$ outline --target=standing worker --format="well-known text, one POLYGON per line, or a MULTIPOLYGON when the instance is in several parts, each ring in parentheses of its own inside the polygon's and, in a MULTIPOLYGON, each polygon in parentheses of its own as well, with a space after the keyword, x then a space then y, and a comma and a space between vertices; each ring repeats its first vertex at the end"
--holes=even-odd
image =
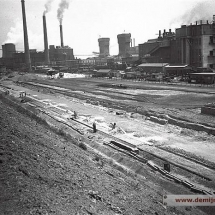
POLYGON ((96 128, 96 123, 94 121, 93 126, 93 133, 96 133, 97 129, 96 128))
POLYGON ((74 119, 78 118, 77 117, 77 113, 78 112, 74 111, 74 119))

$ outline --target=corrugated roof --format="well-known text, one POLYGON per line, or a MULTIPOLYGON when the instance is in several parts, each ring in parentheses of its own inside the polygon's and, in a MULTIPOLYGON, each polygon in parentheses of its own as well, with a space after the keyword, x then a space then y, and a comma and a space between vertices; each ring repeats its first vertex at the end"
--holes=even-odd
POLYGON ((168 63, 145 63, 138 65, 138 67, 163 67, 168 65, 168 63))
POLYGON ((164 67, 166 68, 184 68, 189 66, 186 64, 182 65, 168 65, 164 67))
POLYGON ((211 73, 206 72, 208 73, 204 72, 206 73, 203 72, 201 73, 190 73, 190 75, 210 75, 215 76, 215 72, 209 72, 211 73))
POLYGON ((111 71, 110 69, 101 69, 96 72, 100 73, 107 73, 111 71))
POLYGON ((127 72, 124 74, 136 74, 136 72, 127 72))

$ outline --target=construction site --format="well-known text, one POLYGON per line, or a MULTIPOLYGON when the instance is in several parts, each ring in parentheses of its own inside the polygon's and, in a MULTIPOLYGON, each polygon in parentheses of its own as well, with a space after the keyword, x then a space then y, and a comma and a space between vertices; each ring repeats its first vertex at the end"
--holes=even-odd
MULTIPOLYGON (((185 66, 173 66, 169 63, 159 62, 140 62, 135 71, 135 78, 129 78, 134 68, 132 63, 117 62, 123 58, 132 57, 132 52, 136 54, 136 48, 130 46, 131 34, 118 34, 119 55, 115 57, 114 71, 118 71, 121 76, 115 76, 112 70, 102 64, 97 70, 93 66, 90 73, 84 73, 78 66, 75 73, 68 69, 75 61, 73 49, 64 45, 62 19, 60 23, 60 37, 61 45, 57 47, 53 46, 48 47, 48 40, 45 13, 43 17, 44 39, 44 52, 34 54, 29 50, 24 0, 22 2, 23 22, 25 53, 16 53, 13 44, 3 44, 3 62, 6 67, 13 64, 8 70, 2 68, 0 75, 0 106, 1 110, 0 119, 0 155, 1 175, 0 210, 2 214, 72 214, 115 215, 119 214, 130 215, 197 215, 215 215, 215 207, 190 205, 186 206, 169 206, 165 204, 165 196, 172 195, 199 195, 207 197, 215 197, 215 102, 215 91, 213 66, 215 62, 207 62, 212 66, 206 70, 192 74, 198 76, 204 73, 201 77, 210 77, 210 83, 175 82, 176 75, 171 81, 161 80, 151 81, 136 75, 138 72, 147 73, 156 70, 159 75, 165 70, 165 74, 173 73, 183 78, 188 77, 188 73, 193 70, 185 66), (32 59, 44 62, 38 67, 32 67, 32 59), (122 64, 127 68, 122 71, 122 64)), ((100 59, 109 59, 109 38, 99 38, 100 59)), ((175 35, 171 30, 163 35, 162 43, 175 35)), ((189 61, 186 55, 187 48, 182 51, 182 60, 189 61)), ((160 56, 147 56, 143 54, 143 58, 160 59, 160 56)), ((139 47, 152 46, 147 43, 139 47)), ((198 64, 196 68, 200 68, 203 64, 198 64)), ((187 41, 183 39, 184 47, 187 41)), ((159 50, 157 46, 152 51, 159 50)), ((159 47, 163 47, 159 42, 159 47)))
MULTIPOLYGON (((12 182, 11 190, 15 181, 20 184, 24 193, 31 189, 27 186, 45 186, 46 196, 53 189, 66 189, 59 192, 66 197, 50 195, 60 201, 60 205, 69 198, 75 198, 72 190, 83 200, 71 200, 74 204, 74 211, 78 211, 78 201, 84 202, 81 195, 89 195, 89 200, 94 206, 85 205, 83 211, 98 214, 142 214, 143 210, 147 214, 155 214, 142 203, 140 209, 136 202, 153 201, 149 204, 153 209, 156 200, 158 214, 214 214, 213 207, 201 207, 197 209, 185 207, 174 208, 174 212, 162 206, 162 193, 190 194, 195 193, 213 195, 215 190, 214 177, 214 149, 215 135, 214 116, 201 113, 201 107, 214 100, 214 90, 210 88, 200 88, 138 82, 78 77, 62 78, 51 79, 45 75, 26 74, 22 75, 14 73, 8 77, 4 77, 1 82, 1 106, 2 110, 1 121, 2 149, 1 162, 5 172, 10 171, 9 164, 20 177, 12 182), (118 194, 109 194, 115 190, 115 185, 111 185, 109 180, 124 180, 118 183, 125 187, 118 188, 118 194), (113 200, 114 208, 110 208, 104 198, 111 197, 117 198, 113 200), (89 193, 78 193, 87 191, 89 185, 93 191, 93 198, 103 198, 92 201, 89 193), (153 196, 151 200, 141 195, 146 195, 146 189, 153 196), (170 171, 163 169, 166 164, 170 165, 170 171), (128 193, 127 188, 132 189, 135 194, 128 193), (130 205, 132 200, 135 195, 135 205, 130 205), (42 165, 42 169, 38 169, 37 165, 42 165), (100 190, 101 186, 108 190, 100 190), (74 179, 76 186, 71 184, 74 179), (92 125, 96 123, 96 130, 92 125), (33 137, 28 137, 32 132, 33 137), (72 189, 69 194, 67 189, 72 189)), ((55 211, 60 214, 66 208, 60 208, 56 206, 55 211)), ((7 190, 6 197, 14 191, 7 190)), ((46 204, 45 208, 36 210, 46 211, 48 207, 46 204)), ((12 198, 8 205, 17 199, 12 198)), ((10 189, 10 183, 6 189, 10 189)))

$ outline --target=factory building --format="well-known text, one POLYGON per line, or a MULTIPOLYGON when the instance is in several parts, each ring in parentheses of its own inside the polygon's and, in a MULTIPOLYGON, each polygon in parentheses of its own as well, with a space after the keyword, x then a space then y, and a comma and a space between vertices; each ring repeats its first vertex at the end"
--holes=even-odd
POLYGON ((73 49, 68 46, 60 47, 62 46, 57 46, 55 47, 54 45, 50 45, 49 48, 49 53, 50 61, 53 62, 57 62, 59 64, 64 64, 65 61, 70 60, 74 60, 73 49))
MULTIPOLYGON (((62 24, 61 22, 60 29, 60 34, 61 46, 58 46, 50 45, 48 49, 48 38, 47 33, 46 18, 44 14, 43 16, 43 20, 44 42, 44 51, 39 52, 35 49, 29 49, 28 46, 28 41, 25 36, 25 39, 24 37, 25 47, 25 52, 16 52, 15 44, 10 43, 2 45, 3 55, 4 56, 0 59, 0 63, 8 68, 12 69, 17 68, 24 68, 26 65, 28 69, 29 63, 31 66, 46 65, 57 65, 64 66, 67 64, 66 61, 74 60, 73 49, 68 46, 64 46, 63 41, 63 37, 62 24), (28 57, 28 52, 29 54, 29 59, 27 59, 28 57)), ((23 16, 23 20, 26 20, 25 16, 23 16)))
POLYGON ((201 67, 206 68, 210 68, 215 69, 215 16, 213 16, 213 22, 211 23, 207 22, 209 21, 203 22, 204 21, 197 22, 193 25, 191 24, 187 26, 182 24, 181 28, 176 29, 176 47, 175 51, 177 54, 177 61, 178 63, 187 64, 192 66, 195 68, 201 67))
POLYGON ((175 38, 175 33, 170 30, 172 29, 169 29, 169 33, 168 31, 167 33, 165 29, 162 35, 160 30, 158 38, 152 39, 150 39, 146 42, 142 44, 139 44, 139 58, 140 58, 142 62, 149 63, 160 63, 167 62, 171 63, 172 61, 171 57, 172 49, 175 38))
POLYGON ((101 57, 105 57, 110 55, 109 50, 109 46, 110 38, 100 38, 98 39, 99 47, 99 51, 100 49, 99 56, 101 57))
POLYGON ((165 29, 162 35, 160 30, 159 35, 157 39, 150 39, 146 42, 142 44, 139 44, 139 56, 140 60, 144 63, 170 63, 169 69, 175 70, 176 67, 179 71, 181 67, 182 68, 192 68, 190 69, 196 71, 200 68, 208 68, 215 69, 215 16, 213 16, 213 20, 210 24, 208 21, 200 21, 193 24, 187 25, 183 25, 179 28, 176 29, 175 33, 170 30, 166 33, 165 29))
POLYGON ((35 49, 29 49, 28 38, 27 27, 27 23, 25 11, 25 4, 24 0, 21 0, 22 6, 23 24, 24 42, 24 46, 25 52, 16 52, 15 44, 9 43, 2 45, 2 49, 3 53, 2 58, 0 58, 0 63, 8 68, 12 69, 21 68, 27 71, 31 71, 31 66, 43 65, 47 65, 51 66, 56 65, 64 66, 68 63, 65 62, 68 61, 74 60, 73 49, 68 46, 64 46, 63 39, 63 30, 62 23, 60 23, 60 36, 61 46, 56 46, 52 45, 48 47, 48 38, 45 13, 44 15, 43 13, 43 21, 44 43, 44 51, 39 52, 35 49))
MULTIPOLYGON (((15 51, 16 49, 14 44, 3 44, 2 47, 3 54, 1 60, 0 58, 0 63, 11 69, 20 68, 24 66, 26 61, 24 52, 17 52, 15 51)), ((58 46, 50 45, 50 47, 48 51, 50 60, 50 65, 60 65, 64 66, 68 60, 74 60, 73 49, 67 46, 62 47, 58 46)), ((35 49, 30 49, 29 51, 31 63, 32 66, 43 65, 47 65, 47 55, 45 52, 41 51, 39 52, 35 49)))

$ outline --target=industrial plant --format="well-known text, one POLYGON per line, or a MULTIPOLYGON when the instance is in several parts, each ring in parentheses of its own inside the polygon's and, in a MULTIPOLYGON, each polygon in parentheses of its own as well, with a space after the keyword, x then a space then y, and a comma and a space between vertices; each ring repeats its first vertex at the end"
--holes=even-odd
MULTIPOLYGON (((74 57, 73 49, 64 45, 63 32, 63 26, 61 21, 59 28, 59 32, 60 46, 48 45, 47 25, 45 13, 43 14, 44 50, 39 52, 35 49, 29 49, 27 29, 27 23, 25 13, 24 0, 22 3, 24 40, 25 52, 20 52, 16 51, 15 44, 9 43, 2 45, 2 58, 0 59, 1 67, 5 67, 9 69, 17 69, 15 68, 30 69, 44 65, 51 67, 56 66, 64 66, 68 71, 73 72, 100 69, 117 69, 124 70, 128 67, 134 67, 140 65, 142 76, 151 74, 151 76, 155 77, 157 71, 165 71, 168 76, 185 76, 189 73, 193 73, 207 71, 214 71, 215 67, 215 60, 214 56, 215 44, 215 16, 213 16, 212 22, 202 20, 193 24, 187 25, 183 25, 175 30, 175 32, 169 29, 169 31, 163 30, 163 34, 160 29, 158 38, 150 39, 144 43, 135 46, 135 39, 132 40, 131 33, 123 33, 117 35, 118 47, 118 55, 111 55, 110 50, 110 38, 107 37, 99 38, 98 41, 99 52, 94 52, 95 56, 84 59, 78 59, 74 57)), ((214 82, 214 76, 210 73, 210 82, 214 82)))
MULTIPOLYGON (((98 38, 98 42, 99 52, 93 52, 95 56, 90 57, 86 59, 75 58, 73 49, 68 46, 64 45, 63 30, 62 20, 60 21, 59 32, 60 46, 50 45, 48 43, 47 24, 45 12, 43 15, 44 51, 39 52, 35 49, 29 49, 28 39, 27 24, 24 1, 21 1, 22 5, 24 44, 25 52, 20 52, 16 51, 15 44, 7 43, 2 45, 2 57, 0 61, 1 66, 10 69, 20 69, 28 71, 38 66, 59 67, 64 67, 70 72, 78 72, 102 69, 107 69, 124 70, 129 67, 131 68, 129 77, 152 77, 156 78, 157 76, 161 77, 160 73, 165 73, 165 75, 173 77, 178 76, 187 78, 188 74, 207 72, 213 72, 215 68, 215 15, 211 21, 196 21, 196 23, 188 25, 183 25, 174 32, 170 28, 169 31, 163 30, 163 34, 160 29, 157 38, 150 39, 146 42, 135 46, 135 39, 131 39, 131 33, 121 33, 116 36, 118 44, 118 55, 111 55, 110 50, 110 38, 106 37, 98 38), (134 72, 138 70, 138 73, 134 72)), ((198 76, 204 82, 207 78, 209 83, 214 83, 215 75, 206 73, 198 76)))
POLYGON ((42 17, 43 22, 44 44, 44 51, 39 52, 35 49, 31 49, 29 48, 27 28, 27 23, 25 11, 25 4, 24 0, 21 1, 22 5, 23 24, 24 40, 24 44, 25 52, 20 52, 16 51, 15 44, 10 43, 2 45, 2 57, 0 60, 0 64, 5 67, 9 69, 21 69, 26 71, 30 71, 37 66, 64 66, 66 61, 74 60, 73 49, 68 46, 64 45, 63 34, 63 27, 61 22, 59 26, 59 30, 60 46, 50 45, 49 47, 48 43, 47 26, 45 13, 42 17))
MULTIPOLYGON (((24 51, 19 51, 19 42, 13 43, 9 36, 2 46, 2 57, 0 61, 0 164, 1 168, 0 179, 2 185, 0 210, 2 214, 53 214, 57 215, 100 214, 114 215, 119 214, 150 215, 215 215, 215 209, 215 127, 215 15, 209 20, 202 20, 179 26, 175 30, 159 28, 155 30, 154 37, 145 39, 140 43, 133 33, 125 30, 122 32, 116 23, 117 30, 114 34, 101 28, 102 36, 97 35, 98 31, 90 33, 80 20, 75 28, 78 13, 75 7, 70 10, 76 14, 64 20, 64 9, 68 9, 70 0, 46 0, 45 9, 39 24, 42 37, 30 43, 27 25, 29 20, 25 8, 25 1, 21 0, 23 28, 24 51), (91 50, 90 46, 94 43, 96 48, 90 55, 76 55, 76 46, 79 50, 78 42, 73 39, 74 34, 79 35, 83 50, 91 50), (51 26, 52 21, 47 15, 51 2, 58 4, 57 17, 59 24, 51 26), (42 51, 30 48, 39 41, 42 45, 42 51), (116 46, 118 52, 111 53, 116 46), (66 38, 71 32, 70 41, 66 38), (74 44, 71 48, 66 44, 74 44), (50 29, 55 31, 50 35, 50 29)), ((86 11, 81 2, 81 12, 92 14, 93 20, 106 27, 99 10, 86 11)), ((112 4, 116 5, 116 1, 102 1, 101 8, 112 4)), ((84 1, 84 7, 89 2, 91 10, 93 1, 84 1)), ((126 6, 130 10, 131 4, 122 6, 124 14, 126 6)), ((82 1, 73 1, 76 6, 82 1)), ((90 22, 91 31, 94 23, 90 22)), ((110 16, 106 20, 110 23, 110 16)), ((126 17, 119 18, 124 21, 126 17)), ((120 0, 120 5, 125 2, 120 0)), ((30 3, 32 7, 36 3, 30 3)), ((129 19, 131 15, 126 13, 129 19)))

